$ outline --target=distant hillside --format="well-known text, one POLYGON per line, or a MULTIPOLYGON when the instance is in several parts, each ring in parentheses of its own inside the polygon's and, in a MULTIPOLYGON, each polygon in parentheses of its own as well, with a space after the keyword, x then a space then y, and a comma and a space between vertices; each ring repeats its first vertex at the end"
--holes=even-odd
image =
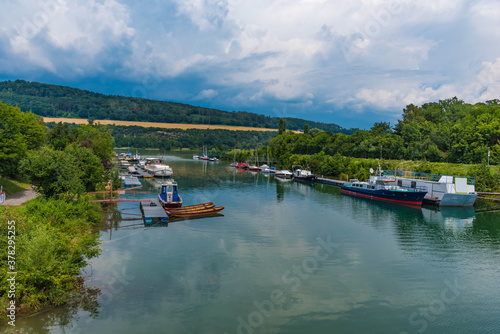
MULTIPOLYGON (((258 127, 278 129, 279 117, 271 117, 242 111, 230 112, 178 103, 120 96, 106 95, 64 86, 46 84, 17 80, 0 82, 0 100, 4 103, 18 106, 23 110, 30 110, 36 114, 47 117, 88 118, 117 120, 195 124, 211 124, 258 127)), ((294 130, 302 130, 305 124, 309 124, 309 129, 315 128, 336 133, 340 132, 349 134, 354 131, 345 129, 335 124, 328 124, 287 117, 287 129, 294 130)))

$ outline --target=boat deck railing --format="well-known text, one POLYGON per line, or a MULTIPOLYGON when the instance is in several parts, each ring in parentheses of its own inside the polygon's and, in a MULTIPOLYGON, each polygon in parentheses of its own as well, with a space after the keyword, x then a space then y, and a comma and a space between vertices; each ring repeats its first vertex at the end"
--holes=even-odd
POLYGON ((450 176, 438 174, 426 173, 415 172, 407 171, 383 170, 383 175, 386 176, 394 176, 394 177, 410 179, 426 181, 439 182, 442 180, 447 181, 443 183, 455 183, 455 179, 458 178, 467 179, 467 185, 475 185, 475 177, 465 176, 456 176, 454 175, 450 176))
MULTIPOLYGON (((379 185, 378 186, 383 187, 385 187, 385 189, 390 190, 396 191, 400 190, 403 191, 422 192, 428 192, 427 188, 425 187, 410 187, 406 186, 390 185, 379 185)), ((370 182, 370 179, 366 179, 365 182, 368 183, 368 186, 373 186, 378 187, 376 186, 378 185, 374 185, 370 182)))

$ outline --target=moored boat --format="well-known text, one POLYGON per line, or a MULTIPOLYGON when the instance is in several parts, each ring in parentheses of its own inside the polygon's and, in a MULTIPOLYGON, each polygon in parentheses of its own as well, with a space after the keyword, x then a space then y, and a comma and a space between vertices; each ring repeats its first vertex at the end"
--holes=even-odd
POLYGON ((292 179, 293 175, 293 173, 288 170, 279 170, 274 173, 275 177, 283 179, 292 179))
POLYGON ((248 164, 242 162, 242 163, 237 164, 236 167, 236 168, 247 169, 249 168, 248 164))
MULTIPOLYGON (((361 182, 356 179, 341 185, 341 193, 351 195, 377 200, 400 204, 413 205, 421 206, 424 198, 427 192, 426 188, 400 186, 396 184, 396 179, 392 177, 383 174, 379 164, 379 168, 376 174, 371 176, 369 180, 361 182)), ((373 173, 372 168, 369 172, 373 173)))
POLYGON ((144 168, 145 170, 155 177, 170 177, 174 174, 172 168, 167 165, 163 164, 163 163, 162 159, 156 158, 147 158, 146 160, 146 164, 144 168))
POLYGON ((194 210, 192 211, 178 212, 167 210, 166 211, 170 218, 171 217, 181 217, 202 216, 215 214, 219 212, 224 209, 224 205, 220 207, 216 207, 204 209, 194 210))
POLYGON ((209 209, 215 207, 215 204, 212 202, 207 202, 209 203, 205 203, 196 205, 184 206, 186 207, 173 208, 169 209, 169 212, 186 212, 200 210, 209 209))
POLYGON ((162 184, 160 192, 158 196, 159 201, 165 209, 172 208, 176 208, 181 207, 183 202, 181 197, 178 193, 178 185, 173 179, 167 182, 162 184))
POLYGON ((478 194, 475 190, 475 178, 466 176, 455 176, 405 171, 385 170, 381 172, 387 177, 391 177, 395 180, 397 185, 412 188, 419 187, 427 191, 423 201, 441 206, 451 206, 458 207, 474 205, 478 194))
POLYGON ((138 178, 133 176, 126 176, 122 177, 124 187, 126 188, 137 187, 142 185, 138 178))
POLYGON ((293 180, 297 181, 308 182, 316 182, 317 177, 310 171, 306 169, 303 169, 303 167, 299 165, 294 165, 292 166, 293 172, 293 180))

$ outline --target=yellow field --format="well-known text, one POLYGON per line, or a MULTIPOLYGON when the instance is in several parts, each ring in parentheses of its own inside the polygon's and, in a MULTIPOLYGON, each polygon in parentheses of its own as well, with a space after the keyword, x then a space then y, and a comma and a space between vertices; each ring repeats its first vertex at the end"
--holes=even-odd
MULTIPOLYGON (((113 124, 123 126, 130 126, 153 127, 175 129, 220 129, 236 131, 279 131, 276 129, 260 128, 217 125, 193 124, 164 123, 150 122, 117 121, 117 120, 94 120, 95 123, 99 123, 105 125, 109 125, 113 124)), ((87 119, 61 118, 56 118, 44 117, 44 122, 61 122, 65 123, 86 124, 88 123, 87 119)))

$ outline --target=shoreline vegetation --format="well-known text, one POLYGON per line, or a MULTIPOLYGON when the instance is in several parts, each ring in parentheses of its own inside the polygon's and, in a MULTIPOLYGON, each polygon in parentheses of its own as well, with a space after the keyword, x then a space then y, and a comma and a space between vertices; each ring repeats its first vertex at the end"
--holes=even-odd
POLYGON ((0 281, 12 283, 0 285, 0 318, 2 322, 12 315, 12 306, 17 315, 29 314, 51 306, 61 305, 73 300, 84 292, 80 270, 87 265, 88 260, 99 255, 100 235, 94 228, 104 219, 99 205, 92 202, 86 192, 106 189, 110 180, 119 183, 118 171, 112 168, 113 148, 114 143, 108 127, 96 125, 84 125, 71 129, 61 124, 50 130, 40 117, 30 112, 23 113, 19 108, 0 103, 0 133, 2 137, 0 144, 0 180, 11 194, 32 184, 39 196, 22 205, 0 207, 0 281))

